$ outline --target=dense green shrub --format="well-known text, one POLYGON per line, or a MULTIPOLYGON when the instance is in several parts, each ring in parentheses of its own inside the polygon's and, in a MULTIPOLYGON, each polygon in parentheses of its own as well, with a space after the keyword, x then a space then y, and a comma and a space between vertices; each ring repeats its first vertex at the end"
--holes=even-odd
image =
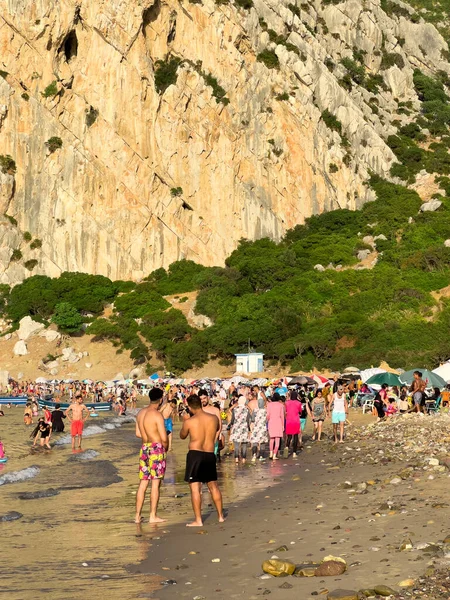
POLYGON ((274 50, 265 49, 257 55, 258 62, 264 63, 266 67, 270 69, 279 68, 279 59, 274 50))
POLYGON ((213 92, 213 96, 215 97, 217 103, 221 102, 225 105, 229 104, 229 100, 226 96, 226 90, 220 85, 215 77, 210 74, 204 74, 205 81, 208 86, 212 87, 213 92))
POLYGON ((40 249, 42 246, 42 242, 41 240, 36 238, 30 245, 30 249, 34 250, 35 249, 40 249))
POLYGON ((341 136, 342 134, 342 125, 340 121, 338 120, 336 116, 326 109, 327 110, 323 111, 321 115, 322 119, 328 128, 332 130, 337 131, 341 136))
POLYGON ((58 137, 54 136, 45 142, 45 143, 50 153, 52 153, 61 148, 63 144, 62 139, 58 137))
POLYGON ((32 271, 38 264, 38 260, 34 259, 31 259, 24 262, 24 265, 27 270, 32 271))
POLYGON ((0 155, 0 168, 3 173, 15 174, 16 170, 16 166, 15 162, 10 155, 0 155))
POLYGON ((56 305, 54 313, 52 317, 52 322, 56 324, 59 330, 70 334, 80 331, 83 322, 83 318, 74 306, 67 302, 63 302, 56 305))
POLYGON ((23 233, 23 238, 26 242, 30 242, 32 240, 32 236, 30 232, 27 231, 23 233))
POLYGON ((168 57, 165 61, 159 60, 156 62, 154 76, 155 88, 159 94, 163 94, 170 85, 176 84, 177 78, 177 70, 181 63, 181 59, 177 57, 168 57))
POLYGON ((178 197, 182 195, 183 193, 183 189, 180 187, 173 187, 175 188, 171 188, 170 193, 172 197, 178 197))
POLYGON ((235 0, 236 5, 246 10, 251 10, 249 9, 253 7, 253 0, 235 0))
POLYGON ((43 97, 46 98, 53 97, 57 95, 58 93, 57 81, 55 80, 47 86, 42 94, 43 97))
POLYGON ((21 249, 14 249, 11 255, 10 261, 17 261, 21 260, 23 256, 21 251, 19 250, 21 249))

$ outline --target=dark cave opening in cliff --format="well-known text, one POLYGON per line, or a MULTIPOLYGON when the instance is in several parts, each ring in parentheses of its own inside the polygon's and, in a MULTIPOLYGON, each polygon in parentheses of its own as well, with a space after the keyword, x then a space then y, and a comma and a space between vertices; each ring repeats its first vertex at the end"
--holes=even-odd
POLYGON ((73 29, 66 37, 63 43, 63 49, 67 62, 68 62, 77 56, 78 48, 78 41, 76 33, 73 29))

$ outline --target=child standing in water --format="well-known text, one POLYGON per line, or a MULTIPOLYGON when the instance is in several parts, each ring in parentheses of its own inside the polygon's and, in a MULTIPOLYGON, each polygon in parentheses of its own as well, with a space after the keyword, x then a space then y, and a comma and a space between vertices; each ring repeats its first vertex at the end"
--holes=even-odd
POLYGON ((0 440, 0 459, 6 458, 5 457, 5 451, 3 443, 0 440))

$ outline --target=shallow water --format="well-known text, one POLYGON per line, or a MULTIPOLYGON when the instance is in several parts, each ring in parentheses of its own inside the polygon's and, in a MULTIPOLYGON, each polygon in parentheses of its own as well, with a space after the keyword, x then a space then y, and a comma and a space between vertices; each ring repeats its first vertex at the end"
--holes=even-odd
MULTIPOLYGON (((120 418, 109 416, 96 419, 86 427, 92 434, 83 441, 83 453, 74 453, 65 442, 71 440, 67 434, 54 435, 52 450, 32 449, 29 437, 33 427, 26 427, 22 421, 23 408, 5 409, 5 416, 0 423, 0 436, 5 446, 9 461, 0 467, 0 518, 12 511, 23 514, 20 519, 0 522, 3 560, 0 575, 0 587, 8 600, 22 600, 31 592, 43 592, 48 600, 100 599, 107 596, 110 600, 149 597, 158 586, 159 578, 132 573, 130 568, 145 559, 153 538, 162 536, 173 524, 192 519, 188 486, 183 480, 187 443, 179 440, 177 432, 179 425, 175 424, 174 452, 169 454, 167 473, 161 493, 160 512, 169 521, 158 528, 145 523, 141 528, 133 524, 135 496, 138 484, 138 455, 140 443, 134 432, 134 423, 126 422, 119 426, 120 418)), ((273 484, 284 468, 282 463, 248 465, 236 467, 233 460, 227 458, 219 466, 219 477, 225 505, 230 506, 258 490, 273 484)), ((210 511, 209 496, 204 494, 204 512, 210 511)), ((143 515, 147 521, 149 508, 147 499, 143 515)))

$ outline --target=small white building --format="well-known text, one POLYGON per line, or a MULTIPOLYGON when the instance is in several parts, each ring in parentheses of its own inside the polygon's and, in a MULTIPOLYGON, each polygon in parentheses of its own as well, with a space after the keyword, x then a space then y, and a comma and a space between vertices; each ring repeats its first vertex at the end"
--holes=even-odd
POLYGON ((236 372, 245 373, 257 373, 264 372, 263 353, 244 353, 242 354, 236 354, 236 372))

